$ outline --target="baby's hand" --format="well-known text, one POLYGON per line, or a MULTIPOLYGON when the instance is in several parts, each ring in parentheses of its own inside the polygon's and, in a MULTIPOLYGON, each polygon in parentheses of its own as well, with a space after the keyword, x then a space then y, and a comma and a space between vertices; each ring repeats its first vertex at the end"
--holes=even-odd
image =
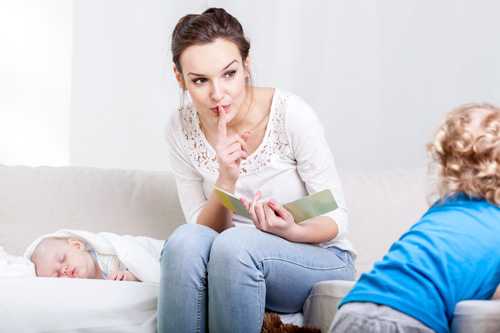
POLYGON ((108 280, 123 281, 139 281, 131 272, 127 271, 118 271, 111 273, 107 278, 108 280))

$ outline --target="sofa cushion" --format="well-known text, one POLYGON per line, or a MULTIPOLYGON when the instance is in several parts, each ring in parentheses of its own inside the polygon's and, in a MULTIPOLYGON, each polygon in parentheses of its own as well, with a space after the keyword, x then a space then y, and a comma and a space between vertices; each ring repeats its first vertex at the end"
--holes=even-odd
POLYGON ((306 300, 303 307, 304 319, 304 325, 321 328, 321 332, 328 332, 329 327, 337 310, 338 302, 351 290, 355 283, 354 281, 330 280, 332 281, 324 281, 315 284, 310 294, 306 300))
POLYGON ((478 333, 496 333, 500 332, 500 300, 493 301, 465 301, 458 303, 457 307, 456 307, 452 324, 452 332, 457 333, 467 333, 471 332, 478 333))

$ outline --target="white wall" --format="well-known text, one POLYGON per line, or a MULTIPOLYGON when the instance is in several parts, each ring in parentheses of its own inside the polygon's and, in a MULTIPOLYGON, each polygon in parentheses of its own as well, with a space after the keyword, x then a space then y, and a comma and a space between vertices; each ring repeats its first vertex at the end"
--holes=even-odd
POLYGON ((205 1, 191 1, 187 4, 179 1, 150 0, 146 1, 124 0, 77 0, 75 4, 75 41, 73 65, 73 83, 71 129, 71 164, 111 168, 131 168, 155 170, 166 170, 168 165, 165 155, 164 127, 169 114, 179 104, 179 94, 172 73, 171 57, 169 52, 170 34, 178 17, 182 13, 203 11, 205 1))
MULTIPOLYGON (((14 67, 1 63, 0 92, 0 115, 0 164, 13 159, 45 163, 64 163, 69 157, 69 164, 103 167, 163 170, 168 168, 163 137, 164 122, 179 103, 179 92, 171 73, 170 34, 178 18, 187 13, 200 12, 208 6, 222 6, 239 18, 251 39, 255 80, 257 84, 281 87, 304 97, 323 119, 339 168, 363 170, 422 166, 425 162, 424 147, 445 112, 456 105, 470 101, 488 101, 500 104, 500 46, 498 42, 500 2, 483 0, 404 0, 351 0, 319 1, 291 0, 256 1, 215 0, 211 1, 129 0, 50 0, 9 2, 11 11, 22 11, 20 5, 66 14, 74 5, 74 27, 71 91, 65 79, 69 77, 67 60, 69 36, 59 28, 60 44, 55 45, 41 27, 23 35, 29 41, 10 57, 20 64, 14 67), (63 110, 71 92, 71 130, 68 135, 67 114, 63 110), (44 71, 29 70, 32 63, 50 66, 44 71), (47 81, 49 68, 53 81, 47 81), (11 85, 18 80, 22 85, 11 85)), ((21 36, 27 24, 0 10, 0 25, 14 26, 21 36)), ((67 14, 64 20, 53 18, 49 21, 71 26, 67 14)), ((7 38, 7 45, 19 45, 7 38)))
POLYGON ((69 165, 69 128, 72 34, 72 0, 25 0, 21 1, 11 0, 0 0, 0 164, 49 165, 69 165))
POLYGON ((267 85, 275 85, 286 88, 302 96, 313 105, 323 120, 339 166, 343 169, 355 169, 359 170, 414 167, 423 166, 426 162, 425 145, 431 138, 444 113, 462 103, 473 101, 488 101, 500 104, 500 26, 497 15, 500 11, 500 2, 483 0, 478 1, 456 0, 381 0, 377 1, 355 0, 318 1, 284 0, 247 2, 243 5, 230 0, 218 0, 210 3, 224 7, 244 22, 253 43, 253 51, 257 81, 267 85))
POLYGON ((199 12, 208 6, 223 6, 241 20, 251 40, 255 80, 258 84, 282 87, 303 96, 317 111, 323 120, 339 166, 344 169, 378 169, 423 166, 426 158, 424 147, 445 112, 456 105, 470 101, 488 101, 500 103, 500 80, 498 26, 496 15, 500 10, 500 3, 493 1, 420 0, 390 1, 343 0, 331 1, 276 0, 272 1, 192 1, 187 4, 169 1, 152 0, 146 1, 76 1, 75 34, 75 57, 73 65, 73 104, 71 146, 71 163, 84 165, 162 170, 168 167, 164 152, 163 125, 169 113, 173 111, 179 100, 178 91, 172 76, 169 49, 170 33, 177 19, 186 13, 199 12))

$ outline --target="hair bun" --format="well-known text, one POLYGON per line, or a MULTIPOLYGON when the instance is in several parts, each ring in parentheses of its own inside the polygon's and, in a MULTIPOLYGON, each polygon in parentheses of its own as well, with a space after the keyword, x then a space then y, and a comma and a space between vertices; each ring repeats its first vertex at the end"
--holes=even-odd
POLYGON ((211 7, 213 8, 209 8, 202 13, 201 15, 210 14, 214 14, 215 16, 219 16, 228 15, 228 13, 223 8, 219 8, 211 7))

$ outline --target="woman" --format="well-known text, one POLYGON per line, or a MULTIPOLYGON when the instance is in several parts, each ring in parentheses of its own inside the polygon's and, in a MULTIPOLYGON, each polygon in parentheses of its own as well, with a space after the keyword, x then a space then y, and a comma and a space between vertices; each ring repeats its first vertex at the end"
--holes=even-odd
POLYGON ((282 313, 299 312, 313 285, 321 280, 354 279, 353 248, 347 238, 347 210, 332 155, 325 140, 321 123, 308 105, 298 97, 277 89, 256 87, 251 84, 249 52, 250 46, 238 21, 223 9, 212 8, 199 15, 187 15, 179 20, 172 37, 172 49, 175 75, 181 89, 189 94, 190 102, 182 105, 172 117, 167 130, 171 166, 175 175, 181 204, 188 223, 179 227, 170 237, 162 252, 158 324, 161 332, 260 332, 265 308, 282 313), (296 224, 291 214, 278 203, 291 201, 324 189, 331 189, 339 207, 330 213, 296 224), (243 200, 253 220, 230 213, 218 200, 213 191, 214 185, 238 196, 254 199, 243 200))

